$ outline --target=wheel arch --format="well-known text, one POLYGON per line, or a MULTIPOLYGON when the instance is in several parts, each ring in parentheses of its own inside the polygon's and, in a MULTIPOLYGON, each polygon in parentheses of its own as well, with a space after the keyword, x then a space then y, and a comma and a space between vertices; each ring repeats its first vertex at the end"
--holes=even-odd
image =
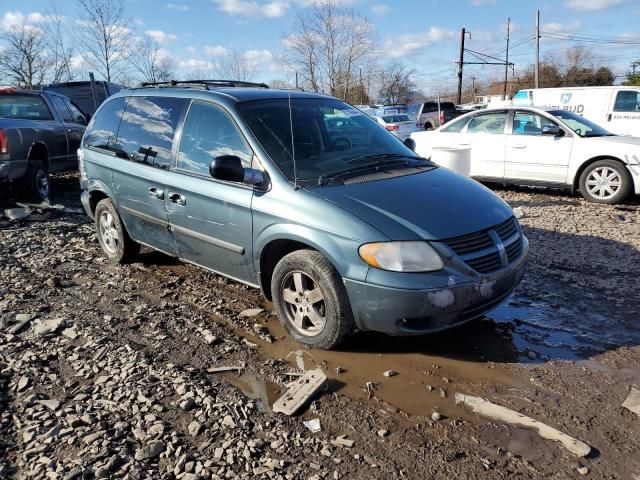
POLYGON ((27 160, 38 160, 42 161, 48 171, 49 169, 49 155, 48 150, 45 144, 40 141, 36 141, 30 146, 27 156, 27 160))
POLYGON ((108 185, 103 182, 99 180, 92 179, 88 181, 87 187, 88 197, 88 205, 91 216, 93 219, 97 205, 101 200, 108 198, 116 205, 115 201, 115 197, 112 192, 108 185))
POLYGON ((575 174, 573 179, 572 186, 572 194, 578 191, 580 186, 579 184, 582 173, 592 164, 598 161, 605 160, 610 160, 618 162, 626 169, 627 169, 625 162, 619 158, 611 155, 600 155, 591 158, 580 165, 575 174))

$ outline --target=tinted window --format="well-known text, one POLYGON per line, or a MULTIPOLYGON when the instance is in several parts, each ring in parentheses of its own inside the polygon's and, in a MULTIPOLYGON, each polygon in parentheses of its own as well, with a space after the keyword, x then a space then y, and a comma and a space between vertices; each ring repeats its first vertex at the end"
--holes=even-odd
POLYGON ((440 130, 441 132, 456 133, 461 132, 464 127, 469 119, 465 117, 465 118, 455 120, 442 127, 440 130))
POLYGON ((472 133, 503 134, 506 123, 507 116, 507 112, 492 112, 476 115, 471 119, 468 125, 467 132, 472 133))
POLYGON ((223 110, 207 102, 193 101, 184 125, 176 167, 195 173, 208 176, 210 163, 215 157, 226 155, 233 155, 240 158, 244 167, 248 169, 251 165, 252 152, 242 135, 233 121, 223 110))
POLYGON ((129 96, 117 136, 117 153, 133 161, 143 163, 165 169, 170 167, 172 142, 176 127, 182 116, 189 100, 181 98, 129 96))
POLYGON ((84 135, 83 145, 86 146, 114 151, 116 146, 115 142, 122 114, 124 110, 126 102, 126 97, 120 97, 108 101, 102 106, 92 119, 84 135))
POLYGON ((383 121, 387 123, 407 122, 411 120, 410 119, 408 115, 399 114, 397 115, 391 115, 382 117, 383 121))
POLYGON ((14 95, 0 94, 0 118, 30 119, 31 120, 53 120, 51 112, 45 102, 41 97, 34 95, 28 95, 12 94, 14 95))
POLYGON ((67 100, 64 101, 66 105, 70 111, 73 117, 71 121, 82 125, 86 125, 86 119, 83 113, 71 102, 67 100))
POLYGON ((614 136, 603 128, 591 122, 585 118, 572 112, 564 110, 555 110, 553 111, 549 111, 548 113, 561 120, 578 135, 584 137, 614 136))
POLYGON ((619 112, 640 112, 640 92, 634 91, 621 91, 617 93, 614 111, 619 112))
POLYGON ((542 135, 542 129, 546 126, 557 126, 556 123, 540 115, 528 112, 516 112, 513 124, 513 135, 542 135))
POLYGON ((55 107, 59 114, 62 118, 64 122, 69 122, 73 120, 71 113, 68 109, 64 101, 61 97, 56 96, 52 96, 52 101, 55 107))

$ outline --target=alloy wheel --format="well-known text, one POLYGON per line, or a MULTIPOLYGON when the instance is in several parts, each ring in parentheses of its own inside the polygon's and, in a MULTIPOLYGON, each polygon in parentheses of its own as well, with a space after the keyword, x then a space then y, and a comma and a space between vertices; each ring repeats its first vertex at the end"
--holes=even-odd
POLYGON ((282 285, 282 298, 285 303, 285 313, 290 324, 301 334, 307 336, 314 336, 320 333, 324 328, 327 322, 326 315, 326 308, 324 295, 317 283, 308 275, 300 271, 292 271, 284 279, 282 285))
POLYGON ((604 200, 609 199, 616 195, 622 184, 622 180, 619 173, 611 167, 602 166, 596 168, 590 172, 586 180, 586 185, 590 195, 596 198, 604 200))
POLYGON ((110 212, 105 211, 101 213, 99 221, 100 229, 100 234, 104 248, 109 255, 114 255, 117 253, 120 242, 119 234, 116 228, 114 218, 110 212))

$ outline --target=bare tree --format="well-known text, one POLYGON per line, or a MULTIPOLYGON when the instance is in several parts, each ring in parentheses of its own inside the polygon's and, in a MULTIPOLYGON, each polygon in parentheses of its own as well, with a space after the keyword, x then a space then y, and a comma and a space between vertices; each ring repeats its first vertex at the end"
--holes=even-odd
POLYGON ((166 52, 160 48, 159 43, 149 36, 145 36, 138 41, 138 46, 135 53, 131 59, 132 65, 144 82, 158 82, 167 81, 172 78, 171 66, 171 61, 166 52))
POLYGON ((108 81, 116 80, 123 76, 129 66, 129 62, 132 52, 132 33, 125 15, 125 0, 77 0, 80 12, 78 23, 77 46, 83 53, 88 64, 92 67, 103 77, 108 81))
POLYGON ((414 70, 407 68, 401 63, 396 61, 388 64, 382 71, 380 83, 381 83, 379 93, 380 99, 383 103, 392 105, 404 103, 408 103, 415 85, 410 77, 415 73, 414 70))
POLYGON ((236 49, 232 49, 226 54, 221 56, 214 67, 214 74, 222 79, 227 79, 243 81, 250 81, 255 78, 258 68, 256 63, 247 57, 246 52, 236 49))
POLYGON ((5 47, 0 53, 0 70, 8 81, 22 88, 32 89, 43 84, 48 73, 51 61, 50 55, 47 51, 47 44, 44 37, 44 32, 40 29, 23 21, 22 24, 13 26, 0 35, 0 39, 5 40, 5 47))
POLYGON ((373 52, 373 27, 367 20, 352 9, 341 7, 336 0, 315 1, 308 9, 300 10, 295 20, 293 31, 285 36, 284 43, 287 50, 290 66, 299 73, 307 86, 316 91, 322 90, 347 100, 352 86, 359 82, 359 72, 373 52))
POLYGON ((64 23, 64 19, 60 5, 56 2, 51 1, 48 14, 51 20, 47 25, 44 31, 47 41, 47 46, 51 56, 51 71, 48 79, 53 83, 63 82, 73 80, 74 76, 71 67, 71 59, 73 55, 73 48, 68 45, 65 41, 68 36, 64 23))

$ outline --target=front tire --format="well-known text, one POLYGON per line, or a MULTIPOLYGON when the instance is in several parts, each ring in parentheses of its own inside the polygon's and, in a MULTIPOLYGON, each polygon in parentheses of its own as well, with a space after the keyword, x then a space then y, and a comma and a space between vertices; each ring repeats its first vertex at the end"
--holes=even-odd
POLYGON ((329 260, 317 251, 309 250, 300 250, 291 253, 282 258, 275 268, 271 280, 274 307, 282 325, 295 340, 308 347, 322 349, 334 349, 353 331, 353 317, 349 300, 341 277, 329 260))
POLYGON ((22 180, 21 185, 21 191, 19 195, 21 199, 27 202, 40 203, 48 199, 50 195, 50 179, 48 171, 44 163, 40 160, 30 160, 25 175, 22 180))
POLYGON ((95 217, 96 231, 100 245, 107 259, 114 263, 127 263, 137 256, 140 249, 140 245, 132 240, 129 236, 115 207, 110 199, 103 199, 97 205, 95 211, 95 217))
POLYGON ((589 165, 582 173, 579 180, 580 191, 583 197, 590 202, 608 204, 618 204, 628 197, 632 190, 633 184, 632 178, 624 165, 615 160, 600 160, 589 165))

